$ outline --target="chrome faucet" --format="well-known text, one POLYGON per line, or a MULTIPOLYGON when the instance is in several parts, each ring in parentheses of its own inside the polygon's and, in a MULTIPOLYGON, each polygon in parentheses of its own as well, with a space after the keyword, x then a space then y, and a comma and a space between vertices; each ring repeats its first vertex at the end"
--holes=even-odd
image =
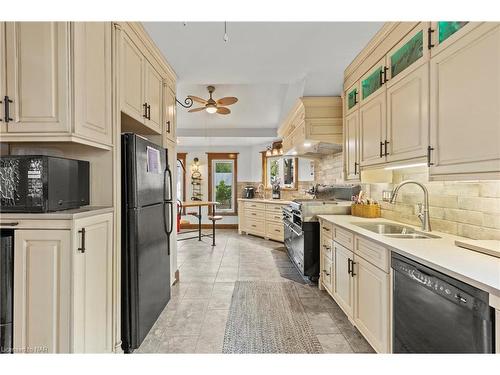
POLYGON ((430 232, 431 228, 429 214, 429 196, 427 188, 421 183, 417 181, 411 180, 403 181, 396 186, 392 192, 390 203, 393 204, 395 203, 397 195, 401 187, 407 184, 415 184, 422 188, 424 195, 424 202, 422 208, 422 204, 419 204, 419 212, 417 215, 420 220, 422 224, 422 230, 425 231, 430 232))

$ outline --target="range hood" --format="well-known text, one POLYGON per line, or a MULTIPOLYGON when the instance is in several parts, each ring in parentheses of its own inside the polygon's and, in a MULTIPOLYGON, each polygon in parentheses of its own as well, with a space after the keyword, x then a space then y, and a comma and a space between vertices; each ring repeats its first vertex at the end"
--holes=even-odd
POLYGON ((282 138, 283 150, 285 155, 302 156, 310 158, 321 157, 322 155, 342 152, 343 136, 342 99, 339 97, 301 97, 297 102, 288 115, 283 123, 278 130, 278 136, 282 138))
POLYGON ((286 155, 299 156, 309 158, 320 158, 325 155, 329 155, 338 153, 342 151, 342 144, 323 142, 318 142, 314 143, 310 142, 305 142, 306 146, 300 144, 296 145, 286 152, 286 155))

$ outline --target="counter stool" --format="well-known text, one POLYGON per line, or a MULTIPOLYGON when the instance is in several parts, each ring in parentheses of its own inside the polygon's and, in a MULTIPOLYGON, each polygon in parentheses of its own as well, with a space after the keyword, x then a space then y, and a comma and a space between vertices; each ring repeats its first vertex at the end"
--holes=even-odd
POLYGON ((222 220, 224 216, 216 215, 216 205, 220 204, 219 203, 215 203, 212 207, 212 213, 208 217, 209 220, 212 221, 212 246, 216 246, 215 239, 216 225, 216 221, 222 220))

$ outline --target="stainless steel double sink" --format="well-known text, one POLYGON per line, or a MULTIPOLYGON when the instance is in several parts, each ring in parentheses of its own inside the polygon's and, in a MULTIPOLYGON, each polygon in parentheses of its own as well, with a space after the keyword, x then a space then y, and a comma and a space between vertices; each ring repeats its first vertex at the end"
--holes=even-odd
POLYGON ((403 225, 390 223, 380 222, 374 222, 370 223, 352 223, 359 227, 370 231, 379 234, 381 234, 388 237, 406 239, 431 239, 442 238, 440 237, 426 232, 416 231, 414 228, 403 225))

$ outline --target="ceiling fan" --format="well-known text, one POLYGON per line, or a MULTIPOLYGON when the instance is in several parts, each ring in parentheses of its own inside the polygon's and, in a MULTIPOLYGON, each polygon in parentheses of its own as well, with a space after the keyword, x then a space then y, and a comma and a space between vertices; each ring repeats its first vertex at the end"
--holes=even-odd
POLYGON ((238 101, 238 98, 234 97, 226 97, 216 100, 212 99, 212 94, 215 90, 215 86, 206 86, 210 96, 208 100, 203 99, 199 97, 191 95, 188 95, 188 99, 189 98, 195 102, 205 105, 202 107, 191 109, 187 112, 196 112, 204 110, 207 112, 212 114, 215 113, 226 115, 231 113, 230 109, 223 106, 232 105, 238 101))

